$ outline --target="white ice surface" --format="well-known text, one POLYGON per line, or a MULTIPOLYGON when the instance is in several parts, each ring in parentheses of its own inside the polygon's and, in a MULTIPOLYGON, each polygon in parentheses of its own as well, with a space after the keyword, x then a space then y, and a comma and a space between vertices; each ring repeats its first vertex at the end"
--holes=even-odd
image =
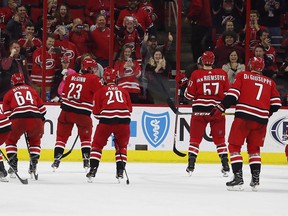
MULTIPOLYGON (((48 162, 40 162, 38 166, 39 181, 29 179, 29 185, 23 185, 16 179, 9 179, 8 183, 0 182, 0 216, 25 216, 62 216, 66 215, 73 216, 169 216, 200 216, 205 215, 240 216, 288 216, 288 166, 273 166, 263 165, 260 180, 260 191, 252 192, 249 183, 251 178, 248 165, 244 165, 244 178, 245 190, 241 192, 235 192, 227 191, 225 184, 232 176, 222 177, 219 164, 196 164, 196 168, 192 176, 188 177, 185 171, 186 164, 128 163, 126 168, 131 184, 126 185, 125 179, 119 184, 115 177, 115 163, 101 163, 93 183, 88 183, 81 163, 67 162, 62 162, 58 170, 54 173, 48 162)), ((29 164, 23 160, 19 165, 19 175, 23 178, 31 177, 27 172, 29 164)))

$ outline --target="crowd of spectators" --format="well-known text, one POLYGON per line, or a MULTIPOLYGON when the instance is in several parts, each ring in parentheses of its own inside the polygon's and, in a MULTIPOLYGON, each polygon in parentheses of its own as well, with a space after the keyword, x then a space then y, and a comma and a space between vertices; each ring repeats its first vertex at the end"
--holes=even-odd
MULTIPOLYGON (((110 37, 114 37, 113 62, 113 68, 118 76, 118 84, 127 89, 130 94, 133 103, 165 103, 169 93, 168 80, 176 78, 171 74, 172 68, 168 57, 173 45, 173 35, 169 32, 164 33, 167 35, 165 44, 158 44, 158 35, 165 27, 165 10, 164 3, 171 1, 161 0, 115 0, 115 26, 110 26, 110 0, 48 0, 47 33, 47 39, 43 42, 43 5, 41 0, 2 0, 0 11, 0 44, 1 48, 0 57, 0 100, 11 87, 10 78, 13 74, 19 71, 24 74, 26 82, 34 87, 40 95, 45 94, 48 101, 58 101, 61 96, 59 88, 69 73, 80 71, 82 60, 88 56, 98 61, 94 72, 101 78, 103 72, 103 68, 112 66, 108 59, 110 54, 109 47, 110 37), (46 46, 46 70, 45 91, 42 93, 43 60, 42 51, 42 46, 46 46), (114 36, 110 34, 113 27, 114 36)), ((246 1, 240 0, 183 0, 183 21, 190 24, 191 30, 190 40, 193 59, 189 60, 194 64, 199 63, 199 58, 205 50, 212 50, 216 56, 215 67, 222 68, 228 73, 230 83, 234 81, 235 74, 245 69, 245 38, 247 31, 245 24, 246 14, 246 1)), ((258 0, 251 1, 250 26, 249 57, 260 56, 265 59, 265 65, 264 75, 274 78, 280 90, 283 105, 287 105, 288 85, 288 50, 288 41, 286 13, 286 0, 258 0)), ((183 77, 178 75, 175 81, 180 82, 183 77)), ((190 75, 192 70, 185 73, 190 75)))

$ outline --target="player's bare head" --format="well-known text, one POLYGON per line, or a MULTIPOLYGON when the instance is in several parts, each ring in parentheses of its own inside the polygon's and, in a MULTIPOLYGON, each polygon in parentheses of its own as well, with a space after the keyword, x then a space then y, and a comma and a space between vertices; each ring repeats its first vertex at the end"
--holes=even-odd
POLYGON ((25 83, 25 80, 23 74, 19 72, 16 73, 11 76, 11 83, 13 86, 20 85, 21 85, 25 83))
POLYGON ((250 59, 249 65, 251 72, 261 73, 265 66, 264 59, 261 57, 254 57, 250 59))
POLYGON ((83 58, 81 69, 82 73, 94 73, 94 71, 97 66, 97 64, 95 60, 89 57, 84 59, 83 58))
POLYGON ((215 60, 215 56, 213 52, 209 51, 205 51, 202 55, 201 57, 202 63, 203 65, 207 66, 211 66, 213 65, 215 60))
POLYGON ((116 81, 117 74, 116 73, 114 69, 110 67, 106 67, 105 69, 104 67, 103 78, 105 83, 107 84, 111 83, 115 83, 116 81))

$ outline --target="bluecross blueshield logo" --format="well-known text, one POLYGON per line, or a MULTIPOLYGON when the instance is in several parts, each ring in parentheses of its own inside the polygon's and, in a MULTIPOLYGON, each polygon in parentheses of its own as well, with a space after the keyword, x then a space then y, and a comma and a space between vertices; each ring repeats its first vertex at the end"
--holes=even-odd
POLYGON ((277 143, 282 145, 286 145, 288 137, 287 138, 288 126, 288 116, 286 116, 284 117, 279 119, 274 122, 271 127, 271 133, 272 137, 277 143))
POLYGON ((142 129, 147 140, 153 147, 156 147, 160 145, 165 139, 168 133, 170 125, 170 117, 168 112, 163 113, 159 114, 149 113, 145 111, 144 110, 142 117, 142 129))

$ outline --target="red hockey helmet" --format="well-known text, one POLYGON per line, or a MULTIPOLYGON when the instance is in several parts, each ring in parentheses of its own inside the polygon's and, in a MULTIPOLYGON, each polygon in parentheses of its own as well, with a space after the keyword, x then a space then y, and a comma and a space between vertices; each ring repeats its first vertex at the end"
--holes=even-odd
POLYGON ((24 77, 22 73, 19 72, 14 74, 11 76, 11 84, 14 86, 18 84, 24 84, 25 82, 25 81, 24 77))
POLYGON ((115 70, 109 67, 106 67, 105 69, 104 67, 103 78, 106 83, 111 83, 111 82, 115 83, 117 75, 116 76, 115 70))
POLYGON ((95 60, 91 58, 85 58, 82 62, 82 66, 81 70, 86 71, 89 69, 91 69, 97 66, 97 64, 95 60))
POLYGON ((213 64, 215 60, 215 56, 213 52, 209 51, 205 51, 202 55, 201 57, 203 65, 213 65, 213 64))
POLYGON ((252 57, 254 58, 250 59, 250 70, 253 71, 261 72, 264 68, 265 66, 264 59, 260 57, 252 57))

